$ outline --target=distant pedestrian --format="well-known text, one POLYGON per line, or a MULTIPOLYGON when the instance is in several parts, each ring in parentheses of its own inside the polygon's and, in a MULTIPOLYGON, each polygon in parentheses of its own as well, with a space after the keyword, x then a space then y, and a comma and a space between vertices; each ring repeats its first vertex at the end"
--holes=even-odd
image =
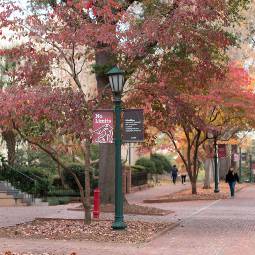
POLYGON ((176 184, 177 174, 178 176, 178 170, 175 164, 172 169, 172 179, 174 184, 176 184))
POLYGON ((231 167, 228 172, 226 176, 226 183, 228 183, 230 188, 231 197, 233 198, 235 193, 235 188, 236 182, 239 182, 239 177, 237 173, 235 173, 233 168, 231 167))
POLYGON ((180 169, 181 178, 182 184, 184 184, 185 186, 186 182, 186 177, 187 173, 186 175, 186 170, 184 165, 182 165, 180 169))

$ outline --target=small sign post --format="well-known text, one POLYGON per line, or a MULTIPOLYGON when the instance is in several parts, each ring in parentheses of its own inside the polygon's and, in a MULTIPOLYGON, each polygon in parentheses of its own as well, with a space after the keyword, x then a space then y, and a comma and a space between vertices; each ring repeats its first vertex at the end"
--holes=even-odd
POLYGON ((218 157, 221 158, 225 158, 227 155, 226 149, 226 145, 224 144, 218 144, 218 157))
POLYGON ((247 161, 247 154, 248 153, 245 152, 241 153, 242 162, 243 161, 247 161))
POLYGON ((124 112, 124 124, 123 141, 128 143, 137 142, 143 142, 144 140, 144 120, 143 109, 126 109, 124 112))

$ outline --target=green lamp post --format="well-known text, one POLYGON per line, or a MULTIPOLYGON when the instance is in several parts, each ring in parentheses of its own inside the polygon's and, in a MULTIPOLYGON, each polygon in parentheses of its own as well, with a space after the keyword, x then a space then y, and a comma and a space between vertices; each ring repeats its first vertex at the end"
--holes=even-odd
POLYGON ((242 150, 240 145, 239 150, 239 182, 242 183, 242 150))
POLYGON ((214 192, 217 193, 219 192, 218 179, 219 179, 218 170, 218 162, 217 147, 217 134, 214 134, 214 158, 215 174, 215 187, 214 192))
POLYGON ((217 146, 217 142, 218 132, 215 130, 214 129, 212 133, 208 133, 208 137, 213 139, 214 143, 214 183, 215 181, 214 193, 218 193, 220 192, 218 182, 219 178, 218 167, 218 159, 217 146))
POLYGON ((249 177, 250 181, 251 184, 252 180, 252 155, 249 156, 249 162, 250 160, 249 164, 250 162, 250 179, 249 177))
POLYGON ((121 103, 121 97, 124 85, 124 72, 118 68, 114 66, 107 74, 109 78, 110 85, 113 93, 115 108, 115 118, 116 122, 115 127, 115 219, 113 225, 112 223, 112 228, 117 230, 126 229, 126 224, 124 223, 123 208, 123 202, 122 179, 122 174, 121 151, 121 110, 122 112, 121 103))

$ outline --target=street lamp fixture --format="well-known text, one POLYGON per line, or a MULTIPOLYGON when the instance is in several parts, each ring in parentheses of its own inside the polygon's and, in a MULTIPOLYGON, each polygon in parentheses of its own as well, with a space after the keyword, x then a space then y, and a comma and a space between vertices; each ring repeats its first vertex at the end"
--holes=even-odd
POLYGON ((218 193, 220 192, 218 184, 219 175, 218 174, 218 163, 217 142, 218 132, 215 130, 214 129, 212 133, 208 133, 208 138, 213 138, 214 142, 214 171, 215 169, 214 180, 215 184, 214 193, 218 193))
POLYGON ((107 73, 113 94, 114 98, 115 110, 115 117, 116 121, 115 128, 115 219, 113 225, 112 223, 112 228, 118 230, 124 229, 128 226, 124 223, 123 208, 123 201, 122 178, 122 174, 121 151, 121 110, 122 112, 121 103, 121 97, 124 85, 124 72, 117 67, 114 67, 107 73))
POLYGON ((107 74, 108 75, 111 88, 114 95, 114 96, 116 95, 121 96, 123 90, 124 84, 124 72, 117 67, 115 67, 111 69, 107 74))

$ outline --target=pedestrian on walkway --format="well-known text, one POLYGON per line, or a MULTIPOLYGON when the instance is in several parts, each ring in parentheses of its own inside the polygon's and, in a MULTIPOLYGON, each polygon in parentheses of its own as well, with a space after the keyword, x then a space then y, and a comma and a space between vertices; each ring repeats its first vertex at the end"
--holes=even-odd
POLYGON ((175 164, 172 169, 172 179, 174 184, 176 184, 177 174, 178 176, 178 170, 175 164))
POLYGON ((231 197, 233 198, 235 193, 235 188, 236 182, 239 182, 239 177, 237 173, 235 173, 233 168, 231 167, 228 172, 226 176, 226 183, 228 183, 230 188, 231 197))
POLYGON ((186 183, 186 175, 187 175, 185 166, 183 163, 180 168, 181 180, 183 185, 187 184, 186 183))

